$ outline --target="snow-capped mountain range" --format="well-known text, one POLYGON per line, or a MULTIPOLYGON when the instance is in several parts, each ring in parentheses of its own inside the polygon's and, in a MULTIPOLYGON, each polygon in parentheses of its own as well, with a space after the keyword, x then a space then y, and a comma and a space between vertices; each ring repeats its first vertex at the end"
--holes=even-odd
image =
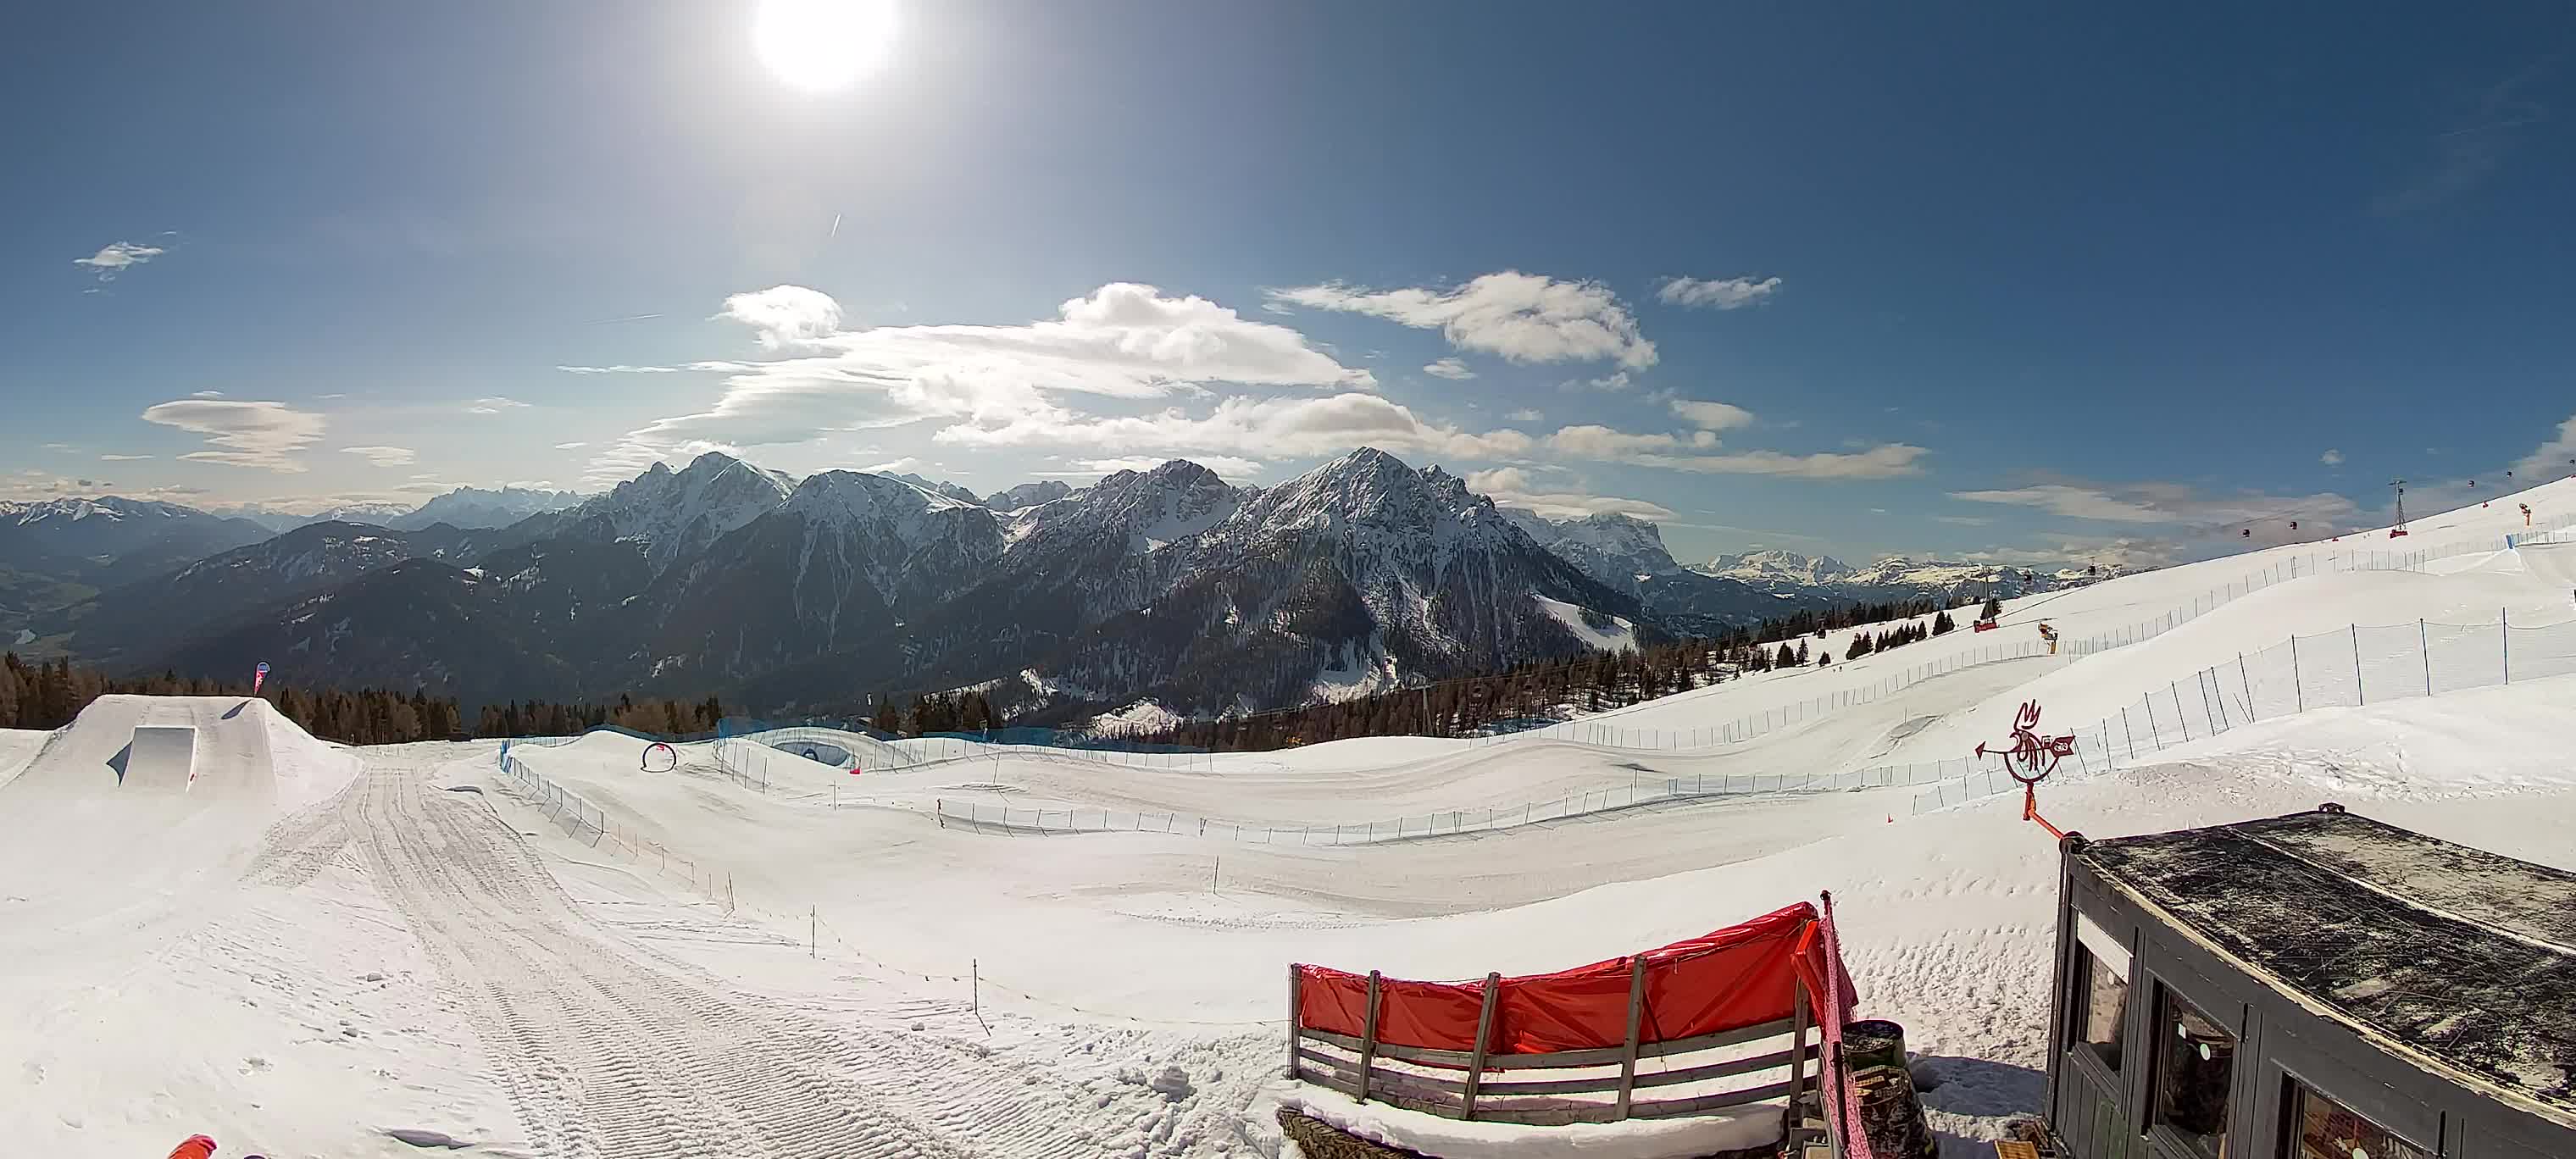
POLYGON ((227 509, 226 514, 281 533, 314 523, 339 522, 363 524, 398 530, 419 530, 441 523, 467 530, 505 527, 536 514, 574 506, 586 497, 577 492, 511 487, 492 489, 461 487, 421 503, 391 502, 360 502, 341 504, 310 512, 294 512, 256 504, 227 509))
POLYGON ((507 527, 533 515, 576 506, 587 497, 575 492, 507 487, 491 490, 463 487, 435 497, 411 511, 397 515, 383 525, 395 530, 420 530, 442 523, 461 529, 469 530, 507 527))
POLYGON ((102 496, 31 501, 0 501, 0 570, 17 570, 101 587, 170 570, 210 554, 267 538, 268 530, 250 521, 223 517, 168 502, 102 496))
POLYGON ((1702 573, 1737 580, 1775 593, 1829 591, 1854 600, 1881 600, 1929 596, 1963 602, 1997 596, 2002 598, 2094 582, 2106 573, 2070 563, 2022 566, 1960 561, 1922 560, 1890 555, 1858 569, 1828 556, 1808 556, 1777 549, 1717 557, 1696 570, 1702 573))
MULTIPOLYGON (((1186 713, 1236 711, 1350 696, 1541 658, 1707 633, 1799 608, 1936 593, 1979 598, 1994 586, 2058 582, 1988 567, 1887 561, 1861 569, 1776 551, 1722 558, 1701 571, 1676 564, 1654 525, 1616 514, 1562 522, 1498 507, 1451 474, 1364 448, 1272 488, 1235 487, 1187 460, 1113 474, 1079 490, 1058 482, 1027 484, 986 497, 916 476, 832 470, 801 479, 711 452, 676 470, 665 464, 568 507, 563 493, 460 490, 395 520, 542 508, 502 528, 466 529, 443 517, 413 530, 328 521, 262 539, 244 523, 191 513, 244 537, 156 575, 27 619, 34 636, 120 667, 226 673, 261 657, 311 683, 426 685, 472 700, 709 694, 763 713, 847 711, 871 696, 983 686, 1006 712, 1064 715, 1151 699, 1186 713)), ((89 520, 184 520, 184 515, 100 499, 89 520)), ((78 507, 59 506, 42 519, 79 523, 78 507)))
POLYGON ((1829 556, 1811 556, 1775 549, 1719 556, 1693 570, 1709 575, 1735 579, 1759 585, 1780 585, 1819 586, 1833 583, 1851 574, 1853 568, 1829 556))

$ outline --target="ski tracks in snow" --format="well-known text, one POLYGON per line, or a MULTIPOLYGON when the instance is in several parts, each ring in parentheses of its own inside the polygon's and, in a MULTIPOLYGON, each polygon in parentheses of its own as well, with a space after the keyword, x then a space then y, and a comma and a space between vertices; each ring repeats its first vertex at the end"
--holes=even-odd
POLYGON ((462 997, 535 1150, 566 1159, 811 1157, 1075 1156, 1097 1152, 1088 1132, 1067 1130, 1061 1095, 1026 1068, 922 1036, 822 1021, 770 1002, 745 999, 702 971, 644 949, 589 919, 482 801, 428 790, 422 769, 373 766, 338 804, 338 826, 317 825, 295 835, 326 849, 338 833, 351 834, 378 885, 416 932, 445 983, 462 997))

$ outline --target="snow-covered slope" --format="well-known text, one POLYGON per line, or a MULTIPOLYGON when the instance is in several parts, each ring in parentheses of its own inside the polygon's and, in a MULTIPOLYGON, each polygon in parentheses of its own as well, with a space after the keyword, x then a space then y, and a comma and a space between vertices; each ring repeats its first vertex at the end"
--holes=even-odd
MULTIPOLYGON (((1661 944, 1831 890, 1864 1014, 1894 1018, 1947 1080, 1925 1102, 1958 1154, 2040 1100, 2060 851, 2008 798, 1916 815, 1907 787, 1583 809, 1550 823, 1324 849, 1307 829, 1406 817, 1411 833, 1556 799, 1607 800, 1667 777, 1724 781, 1965 752, 2001 734, 1987 714, 2038 696, 2055 722, 2197 666, 2334 622, 2467 619, 2493 604, 2532 642, 2574 631, 2559 559, 2500 550, 2518 521, 2475 509, 2419 520, 2400 560, 2381 536, 2271 550, 2007 601, 2001 632, 2030 638, 2039 620, 2109 649, 1966 667, 1873 697, 1834 696, 1795 724, 1742 741, 1675 748, 1672 737, 1760 702, 1856 689, 1996 641, 1965 630, 1843 664, 1732 681, 1604 718, 1668 729, 1651 750, 1533 737, 1471 742, 1396 737, 1190 758, 989 748, 862 775, 786 760, 775 784, 726 775, 705 746, 684 745, 677 770, 640 772, 643 742, 610 734, 517 752, 525 777, 494 775, 491 744, 367 749, 358 789, 307 810, 131 827, 111 771, 114 734, 58 743, 0 796, 0 874, 22 919, 0 923, 15 1003, 0 1004, 0 1073, 0 1132, 42 1154, 143 1153, 195 1129, 276 1152, 392 1156, 387 1127, 421 1127, 497 1153, 543 1154, 586 1138, 732 1154, 867 1154, 888 1139, 925 1154, 1217 1157, 1276 1148, 1279 975, 1291 960, 1432 979, 1552 970, 1661 944), (1033 841, 1011 835, 1099 827, 1110 817, 1135 830, 1033 841), (1257 829, 1182 823, 1193 815, 1259 822, 1257 829), (945 824, 972 809, 1008 823, 945 824)), ((2355 812, 2503 854, 2575 869, 2576 781, 2556 755, 2576 718, 2576 676, 2382 703, 2288 712, 2041 788, 2051 820, 2102 837, 2242 820, 2338 801, 2355 812)), ((1363 542, 1388 529, 1407 484, 1364 465, 1284 504, 1287 520, 1363 542), (1311 491, 1353 484, 1377 502, 1323 517, 1311 491)), ((2530 492, 2543 514, 2576 510, 2576 485, 2530 492)), ((157 793, 144 808, 195 809, 192 793, 157 793)), ((903 519, 947 511, 916 491, 903 519)))

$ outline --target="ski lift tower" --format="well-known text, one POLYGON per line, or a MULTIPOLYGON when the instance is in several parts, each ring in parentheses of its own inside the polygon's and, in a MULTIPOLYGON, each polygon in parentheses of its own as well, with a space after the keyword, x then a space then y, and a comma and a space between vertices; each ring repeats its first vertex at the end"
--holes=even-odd
POLYGON ((2390 539, 2408 536, 2407 521, 2403 504, 2403 497, 2405 480, 2400 478, 2392 481, 2391 486, 2396 490, 2396 516, 2395 523, 2389 534, 2390 539))

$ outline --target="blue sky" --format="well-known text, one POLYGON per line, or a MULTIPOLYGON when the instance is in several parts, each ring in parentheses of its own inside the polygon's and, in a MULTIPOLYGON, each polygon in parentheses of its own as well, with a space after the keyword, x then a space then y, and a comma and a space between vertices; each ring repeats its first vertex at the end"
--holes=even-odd
POLYGON ((1834 552, 2136 559, 2223 551, 2238 529, 2381 522, 2392 475, 2429 500, 2576 458, 2576 232, 2564 227, 2576 170, 2576 11, 2555 4, 2097 11, 2057 6, 899 4, 879 66, 834 89, 797 85, 755 47, 753 3, 77 5, 20 17, 0 53, 11 183, 0 239, 0 498, 111 488, 216 506, 410 495, 509 482, 588 488, 712 445, 791 472, 890 465, 982 489, 1180 455, 1268 484, 1366 442, 1555 514, 1621 509, 1655 519, 1685 561, 1755 546, 1834 552))

